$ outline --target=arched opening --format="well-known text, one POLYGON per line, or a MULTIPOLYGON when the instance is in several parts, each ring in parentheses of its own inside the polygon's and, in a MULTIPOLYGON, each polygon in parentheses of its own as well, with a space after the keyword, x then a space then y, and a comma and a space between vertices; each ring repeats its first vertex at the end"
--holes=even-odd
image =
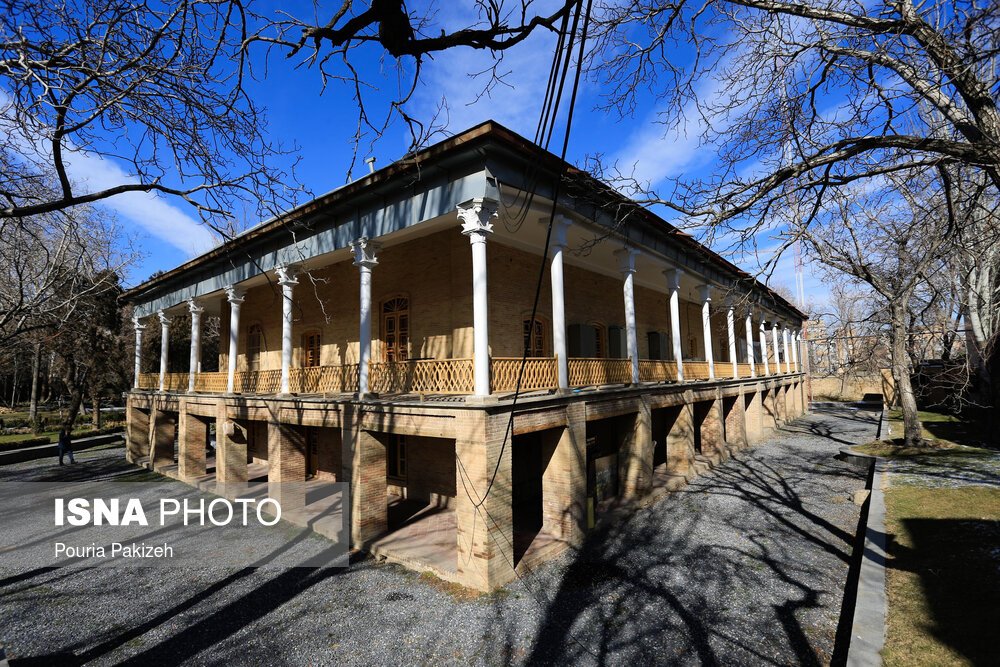
POLYGON ((384 360, 388 362, 399 361, 405 361, 408 357, 409 332, 408 297, 395 297, 382 303, 382 322, 383 350, 384 360))

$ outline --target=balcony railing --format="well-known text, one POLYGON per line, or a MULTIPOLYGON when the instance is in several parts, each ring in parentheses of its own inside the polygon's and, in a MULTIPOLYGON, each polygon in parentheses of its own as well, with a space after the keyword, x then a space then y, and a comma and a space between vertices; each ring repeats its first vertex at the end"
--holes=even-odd
MULTIPOLYGON (((558 369, 556 357, 531 357, 526 359, 521 384, 521 391, 555 389, 558 385, 558 369)), ((493 392, 512 392, 516 390, 522 359, 518 357, 514 358, 499 358, 493 357, 491 361, 491 384, 493 392)))
POLYGON ((402 393, 470 394, 474 392, 473 360, 469 358, 425 360, 394 362, 378 362, 370 364, 369 388, 372 392, 389 394, 402 393))
POLYGON ((631 359, 577 358, 568 358, 569 385, 575 387, 627 383, 631 382, 631 359))
MULTIPOLYGON (((372 362, 369 367, 369 387, 372 392, 382 394, 416 393, 421 394, 472 394, 474 390, 474 368, 472 358, 372 362)), ((359 368, 357 364, 290 369, 290 391, 297 394, 358 392, 359 368)), ((569 358, 568 363, 570 387, 581 387, 631 383, 631 359, 569 358)), ((521 385, 522 391, 555 389, 558 385, 558 365, 556 357, 531 357, 526 360, 521 385)), ((280 370, 237 372, 234 377, 234 391, 243 394, 274 394, 280 391, 280 370)), ((514 392, 522 360, 518 357, 491 358, 491 391, 499 393, 514 392)), ((672 382, 677 380, 676 362, 672 361, 643 359, 638 361, 640 382, 672 382)), ((223 372, 196 373, 195 391, 224 394, 228 387, 228 374, 223 372)), ((709 380, 709 364, 703 361, 683 361, 685 380, 709 380)), ((171 373, 164 376, 164 389, 171 392, 186 392, 189 385, 189 373, 171 373)), ((139 376, 138 388, 142 390, 158 390, 160 385, 159 373, 144 373, 139 376)), ((732 376, 732 362, 715 362, 717 380, 732 376)), ((739 378, 750 378, 750 364, 737 364, 739 378)), ((757 377, 763 376, 763 367, 757 367, 757 377)))

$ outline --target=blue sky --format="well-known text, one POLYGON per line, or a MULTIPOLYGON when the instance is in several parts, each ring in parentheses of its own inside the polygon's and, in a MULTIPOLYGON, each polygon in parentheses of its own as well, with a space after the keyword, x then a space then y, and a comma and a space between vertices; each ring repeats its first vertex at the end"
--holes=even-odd
MULTIPOLYGON (((322 82, 315 68, 294 68, 294 63, 273 55, 267 67, 267 78, 250 84, 254 97, 268 109, 269 132, 287 145, 297 144, 300 161, 296 170, 299 181, 316 196, 344 184, 351 160, 350 141, 358 121, 350 87, 332 81, 321 96, 322 82)), ((436 54, 424 63, 423 84, 412 99, 407 111, 420 119, 430 119, 441 100, 448 100, 450 132, 457 133, 490 117, 529 138, 534 135, 555 38, 541 32, 505 54, 503 71, 509 71, 505 84, 475 102, 485 83, 465 75, 485 68, 490 62, 489 54, 467 49, 436 54)), ((581 165, 587 154, 600 153, 629 172, 634 164, 636 176, 655 185, 668 177, 695 173, 712 167, 712 151, 697 144, 697 127, 670 130, 652 122, 657 109, 651 97, 641 98, 634 117, 622 119, 596 110, 600 91, 593 82, 584 82, 577 105, 568 159, 581 165)), ((184 202, 151 195, 136 195, 110 200, 107 205, 116 211, 126 227, 139 235, 139 244, 145 255, 127 279, 130 284, 138 284, 156 270, 167 270, 210 248, 215 241, 184 202)), ((401 156, 408 148, 408 136, 399 122, 374 147, 377 166, 385 166, 401 156)), ((121 176, 121 167, 108 161, 81 156, 76 159, 76 175, 96 182, 121 176)), ((383 63, 376 58, 362 64, 364 78, 385 91, 398 85, 388 55, 383 63)), ((826 287, 806 268, 805 283, 807 303, 825 301, 826 287)), ((780 263, 773 281, 793 288, 796 281, 790 252, 780 263)), ((466 18, 450 5, 447 16, 437 16, 446 25, 459 24, 466 18)), ((312 14, 311 3, 282 3, 282 10, 312 14)), ((366 170, 361 154, 353 172, 355 178, 366 170)), ((378 108, 381 92, 373 91, 373 109, 378 108)), ((749 261, 738 261, 747 271, 757 270, 749 261)), ((665 210, 656 211, 669 220, 673 217, 665 210)))

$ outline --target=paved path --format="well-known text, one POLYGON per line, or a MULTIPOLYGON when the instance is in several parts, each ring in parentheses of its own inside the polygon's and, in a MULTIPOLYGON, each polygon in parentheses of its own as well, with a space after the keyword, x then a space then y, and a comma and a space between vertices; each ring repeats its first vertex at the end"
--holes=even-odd
MULTIPOLYGON (((859 510, 849 499, 850 492, 864 485, 861 472, 832 458, 842 446, 872 439, 875 431, 874 414, 843 412, 811 415, 730 460, 683 489, 602 534, 593 534, 586 544, 498 593, 471 601, 458 601, 400 568, 364 561, 344 570, 237 571, 149 569, 123 578, 118 570, 76 572, 45 570, 11 576, 0 569, 0 642, 10 654, 58 663, 129 664, 185 660, 195 664, 508 664, 556 662, 566 664, 822 664, 830 658, 859 510)), ((87 470, 114 477, 126 468, 103 452, 82 455, 73 475, 87 470)), ((50 469, 1 470, 0 479, 52 478, 69 472, 50 469)))

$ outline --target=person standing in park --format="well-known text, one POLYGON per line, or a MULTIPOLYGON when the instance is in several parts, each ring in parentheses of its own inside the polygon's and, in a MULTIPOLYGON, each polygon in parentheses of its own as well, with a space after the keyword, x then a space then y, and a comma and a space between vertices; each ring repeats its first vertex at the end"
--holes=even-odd
POLYGON ((59 433, 59 465, 63 465, 63 460, 64 454, 68 454, 70 463, 75 463, 72 447, 72 441, 71 430, 68 426, 64 426, 59 433))

